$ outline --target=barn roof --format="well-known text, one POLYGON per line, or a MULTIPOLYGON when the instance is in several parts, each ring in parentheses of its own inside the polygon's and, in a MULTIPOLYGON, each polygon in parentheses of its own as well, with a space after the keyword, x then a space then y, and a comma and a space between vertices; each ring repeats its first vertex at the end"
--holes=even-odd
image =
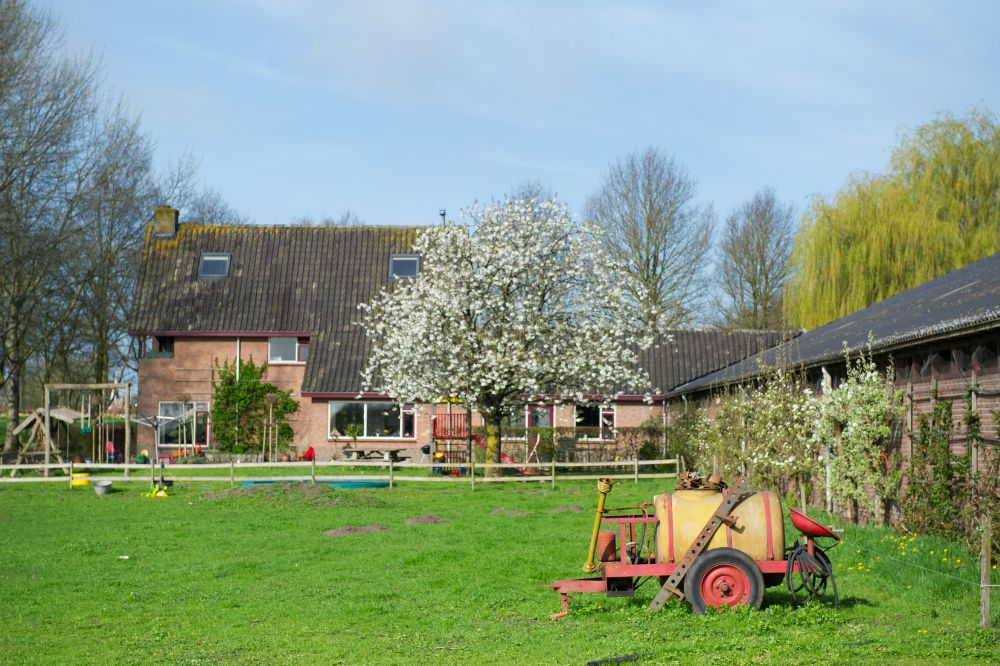
POLYGON ((852 353, 867 349, 870 341, 872 352, 889 352, 931 340, 986 328, 996 328, 1000 320, 1000 253, 997 253, 815 329, 805 332, 797 338, 749 357, 737 363, 679 386, 672 393, 680 394, 698 391, 744 380, 758 374, 761 367, 775 367, 780 363, 809 367, 843 359, 846 351, 852 353))
POLYGON ((678 329, 667 331, 659 337, 653 346, 640 354, 640 365, 649 373, 652 385, 662 392, 668 392, 681 385, 725 367, 798 335, 800 331, 760 330, 678 329))

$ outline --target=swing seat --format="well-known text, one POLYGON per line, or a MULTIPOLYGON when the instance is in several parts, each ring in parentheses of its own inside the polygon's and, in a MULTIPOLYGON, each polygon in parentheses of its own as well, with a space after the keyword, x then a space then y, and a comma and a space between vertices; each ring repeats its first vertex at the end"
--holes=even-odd
POLYGON ((92 432, 92 427, 88 426, 82 426, 81 425, 80 432, 84 434, 88 434, 92 432))

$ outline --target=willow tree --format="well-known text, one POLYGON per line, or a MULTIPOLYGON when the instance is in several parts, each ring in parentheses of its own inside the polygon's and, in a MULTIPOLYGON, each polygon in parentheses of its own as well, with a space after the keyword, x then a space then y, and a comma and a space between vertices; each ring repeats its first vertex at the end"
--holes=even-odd
POLYGON ((876 176, 855 176, 831 199, 817 198, 804 215, 793 253, 793 273, 786 284, 785 305, 789 323, 812 328, 853 312, 1000 250, 1000 126, 992 113, 978 109, 959 119, 946 114, 906 135, 892 155, 887 174, 876 176))
POLYGON ((363 306, 362 324, 372 345, 364 375, 365 388, 403 402, 431 403, 446 398, 459 400, 480 412, 486 425, 488 461, 499 462, 499 427, 514 403, 558 396, 585 401, 599 395, 608 400, 627 389, 649 390, 648 378, 638 366, 638 350, 650 342, 640 338, 615 319, 627 298, 624 273, 604 254, 598 229, 574 224, 565 208, 552 200, 514 199, 469 212, 470 226, 429 227, 419 235, 413 250, 422 258, 416 278, 400 280, 363 306))

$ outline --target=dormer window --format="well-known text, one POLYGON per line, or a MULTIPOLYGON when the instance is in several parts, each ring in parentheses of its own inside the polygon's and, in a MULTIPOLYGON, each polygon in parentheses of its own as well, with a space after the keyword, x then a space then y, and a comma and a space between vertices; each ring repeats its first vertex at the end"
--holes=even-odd
POLYGON ((228 278, 230 273, 230 259, 231 255, 228 253, 202 253, 199 266, 199 278, 212 279, 219 279, 228 278))
POLYGON ((417 275, 420 265, 420 259, 418 255, 412 254, 392 254, 390 258, 389 274, 392 279, 398 279, 413 278, 417 275))

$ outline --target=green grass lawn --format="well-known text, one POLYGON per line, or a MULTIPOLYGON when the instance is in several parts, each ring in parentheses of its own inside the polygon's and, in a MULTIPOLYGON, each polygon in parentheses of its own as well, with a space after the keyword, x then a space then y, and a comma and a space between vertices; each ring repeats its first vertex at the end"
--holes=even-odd
MULTIPOLYGON (((185 482, 169 498, 145 499, 142 483, 125 484, 110 497, 48 484, 0 485, 0 662, 132 664, 413 663, 582 664, 592 660, 639 653, 638 664, 845 663, 996 663, 1000 658, 997 632, 978 629, 978 587, 909 567, 910 561, 972 581, 979 580, 974 558, 948 542, 922 537, 901 543, 892 532, 874 529, 848 530, 846 544, 831 551, 842 599, 840 609, 819 602, 796 608, 781 589, 768 590, 763 609, 696 616, 674 601, 658 614, 644 610, 656 589, 648 584, 632 599, 577 594, 569 618, 553 623, 548 615, 558 609, 558 595, 539 587, 556 578, 580 576, 596 497, 592 482, 561 482, 554 491, 546 485, 510 484, 476 487, 408 484, 392 490, 340 490, 302 485, 233 491, 226 484, 185 482), (329 529, 380 524, 386 531, 327 537, 329 529), (407 525, 408 518, 438 516, 444 523, 407 525)), ((618 482, 608 505, 636 504, 665 489, 663 482, 618 482)))

